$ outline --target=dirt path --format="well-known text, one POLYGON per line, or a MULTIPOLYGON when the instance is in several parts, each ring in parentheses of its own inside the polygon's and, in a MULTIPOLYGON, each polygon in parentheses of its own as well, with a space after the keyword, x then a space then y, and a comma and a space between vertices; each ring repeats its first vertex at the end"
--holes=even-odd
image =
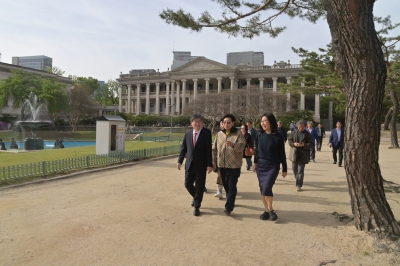
MULTIPOLYGON (((373 248, 373 238, 349 225, 345 225, 334 218, 333 212, 351 215, 347 185, 343 169, 332 164, 330 149, 324 146, 323 151, 317 153, 316 163, 306 165, 304 192, 296 192, 292 171, 284 181, 281 176, 274 187, 275 206, 279 219, 275 222, 258 220, 263 211, 256 175, 243 169, 238 185, 236 208, 229 218, 223 214, 224 201, 214 197, 216 178, 214 172, 208 176, 207 185, 209 191, 204 198, 201 217, 194 217, 190 205, 191 199, 183 185, 183 172, 175 169, 176 158, 143 163, 118 169, 83 175, 77 177, 16 188, 0 190, 0 265, 302 265, 323 265, 328 262, 337 262, 329 265, 400 265, 400 257, 396 252, 382 253, 373 248)), ((384 141, 381 148, 380 161, 384 178, 400 184, 400 151, 387 149, 388 142, 384 141)), ((387 197, 396 217, 400 217, 400 194, 388 193, 387 197)))

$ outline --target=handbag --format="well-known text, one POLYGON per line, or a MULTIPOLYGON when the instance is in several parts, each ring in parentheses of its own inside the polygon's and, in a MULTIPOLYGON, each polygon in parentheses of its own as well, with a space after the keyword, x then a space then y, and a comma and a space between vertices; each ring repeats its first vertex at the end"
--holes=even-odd
POLYGON ((253 156, 254 154, 254 149, 253 149, 248 146, 245 148, 245 156, 253 156))

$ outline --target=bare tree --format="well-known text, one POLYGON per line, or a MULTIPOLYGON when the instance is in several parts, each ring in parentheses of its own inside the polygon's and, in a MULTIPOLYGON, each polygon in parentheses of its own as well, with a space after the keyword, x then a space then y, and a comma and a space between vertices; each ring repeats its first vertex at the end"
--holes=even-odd
POLYGON ((220 94, 209 94, 201 95, 192 101, 188 107, 183 110, 183 115, 190 115, 194 113, 200 114, 205 118, 209 120, 211 125, 211 131, 214 132, 214 128, 217 121, 225 114, 229 112, 229 99, 230 95, 229 90, 220 94))
POLYGON ((69 108, 63 114, 66 118, 73 129, 74 132, 78 124, 81 120, 87 116, 92 114, 93 110, 92 105, 93 107, 92 93, 87 87, 83 86, 77 86, 71 88, 68 93, 70 98, 69 104, 69 108))
POLYGON ((278 94, 266 89, 260 90, 258 86, 253 86, 248 89, 247 88, 230 91, 230 90, 225 91, 220 94, 208 94, 199 96, 199 97, 191 102, 188 107, 183 110, 185 115, 190 115, 194 113, 198 113, 202 115, 211 122, 212 132, 216 123, 221 117, 227 113, 232 113, 241 121, 247 121, 249 120, 255 123, 260 120, 262 114, 269 112, 274 112, 274 114, 281 114, 285 112, 287 100, 286 95, 278 94))

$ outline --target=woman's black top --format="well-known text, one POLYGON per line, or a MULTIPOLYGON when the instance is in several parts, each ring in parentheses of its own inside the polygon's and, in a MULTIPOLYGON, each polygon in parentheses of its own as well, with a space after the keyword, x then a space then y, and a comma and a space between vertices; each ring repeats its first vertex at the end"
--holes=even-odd
POLYGON ((268 134, 264 132, 260 132, 258 136, 256 146, 256 153, 254 159, 254 163, 257 163, 258 158, 260 158, 273 161, 278 162, 282 164, 282 172, 287 172, 286 154, 285 153, 284 140, 281 134, 277 133, 273 134, 268 134))

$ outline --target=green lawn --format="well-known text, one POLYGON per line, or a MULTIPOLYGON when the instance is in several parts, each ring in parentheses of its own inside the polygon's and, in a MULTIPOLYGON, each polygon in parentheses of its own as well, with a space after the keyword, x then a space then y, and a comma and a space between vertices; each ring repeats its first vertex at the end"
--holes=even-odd
MULTIPOLYGON (((85 156, 95 154, 96 150, 95 146, 91 146, 87 147, 82 147, 59 149, 55 149, 35 151, 15 153, 7 152, 0 152, 0 167, 16 165, 21 164, 26 164, 45 161, 58 160, 85 156)), ((160 142, 147 142, 129 141, 125 141, 125 150, 127 151, 136 150, 159 147, 174 145, 177 145, 177 143, 160 142)))

